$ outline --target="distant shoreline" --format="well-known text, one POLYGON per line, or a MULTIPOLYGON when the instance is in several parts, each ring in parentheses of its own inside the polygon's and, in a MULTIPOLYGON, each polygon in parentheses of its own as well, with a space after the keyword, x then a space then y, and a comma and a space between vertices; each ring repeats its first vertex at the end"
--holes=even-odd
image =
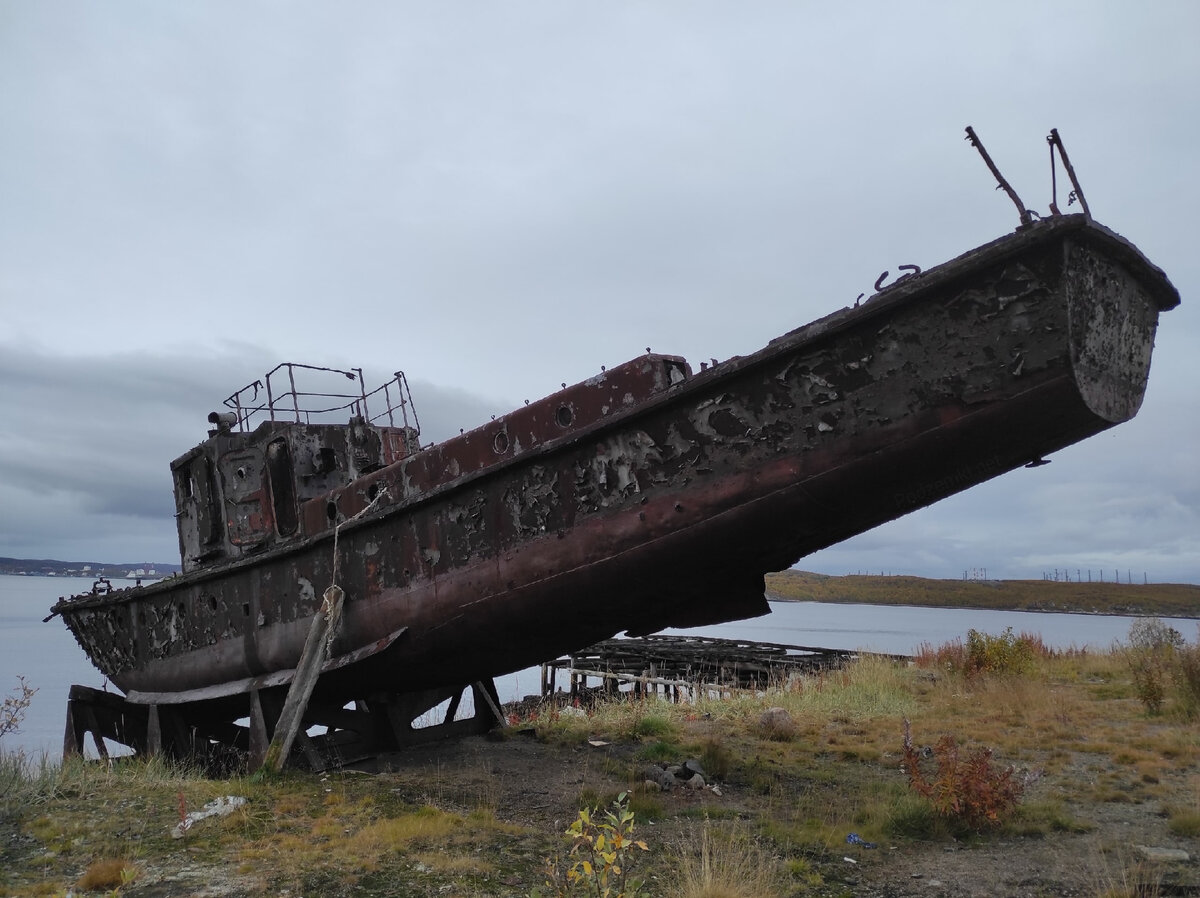
POLYGON ((1153 616, 1200 620, 1200 586, 1189 584, 1129 584, 1088 582, 940 580, 900 576, 830 576, 794 570, 765 575, 768 599, 780 601, 811 601, 835 604, 863 604, 1126 616, 1153 616))
POLYGON ((1074 614, 1086 616, 1159 617, 1175 619, 1195 620, 1200 624, 1200 613, 1188 614, 1160 612, 1106 611, 1064 607, 1044 608, 988 606, 979 606, 967 604, 945 605, 928 603, 894 602, 875 600, 843 598, 835 600, 792 597, 776 594, 768 590, 765 595, 769 602, 797 603, 808 602, 832 605, 888 605, 897 607, 1003 611, 1027 613, 1062 614, 1074 614))
POLYGON ((178 563, 130 562, 61 561, 53 559, 37 559, 0 557, 0 575, 17 576, 96 578, 104 577, 111 580, 138 579, 127 575, 131 572, 154 571, 151 575, 141 574, 141 580, 161 579, 181 572, 181 567, 178 563))

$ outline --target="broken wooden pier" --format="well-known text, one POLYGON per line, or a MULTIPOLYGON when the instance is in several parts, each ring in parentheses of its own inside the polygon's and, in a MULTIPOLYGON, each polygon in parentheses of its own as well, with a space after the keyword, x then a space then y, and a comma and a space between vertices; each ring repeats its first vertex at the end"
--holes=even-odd
POLYGON ((576 698, 598 689, 609 696, 624 691, 637 696, 657 694, 675 701, 692 700, 700 696, 723 696, 739 690, 757 690, 787 685, 789 679, 811 672, 839 668, 864 653, 847 650, 699 636, 652 635, 648 637, 606 640, 542 665, 541 689, 543 700, 561 692, 560 684, 565 678, 568 694, 576 698), (588 684, 599 679, 597 688, 588 684))

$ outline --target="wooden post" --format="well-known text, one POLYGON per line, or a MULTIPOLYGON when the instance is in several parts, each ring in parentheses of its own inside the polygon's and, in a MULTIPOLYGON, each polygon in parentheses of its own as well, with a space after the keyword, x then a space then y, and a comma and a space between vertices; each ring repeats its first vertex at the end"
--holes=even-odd
POLYGON ((75 699, 69 698, 67 705, 67 711, 63 745, 63 758, 83 754, 83 736, 76 724, 75 717, 75 699))
POLYGON ((303 720, 304 714, 324 662, 328 637, 339 620, 344 593, 339 586, 333 585, 325 591, 322 604, 315 615, 290 687, 263 762, 263 768, 278 772, 285 764, 303 720))
POLYGON ((503 713, 498 704, 498 698, 493 680, 479 681, 473 684, 473 696, 475 704, 475 712, 477 717, 483 717, 479 706, 481 698, 494 717, 495 725, 503 726, 506 721, 503 713))
POLYGON ((163 744, 158 704, 153 702, 148 708, 146 735, 146 752, 148 756, 155 756, 163 753, 163 744))
POLYGON ((257 768, 262 766, 265 761, 270 741, 270 730, 261 698, 260 690, 252 689, 250 693, 249 731, 249 744, 248 748, 250 764, 257 768))

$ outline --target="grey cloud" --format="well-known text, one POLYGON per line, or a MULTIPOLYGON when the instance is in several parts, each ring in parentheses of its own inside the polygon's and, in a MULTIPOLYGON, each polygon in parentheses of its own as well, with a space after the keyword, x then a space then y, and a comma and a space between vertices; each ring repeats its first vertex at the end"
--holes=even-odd
POLYGON ((1126 233, 1173 276, 1185 304, 1164 318, 1145 409, 1133 423, 1059 455, 1045 471, 1020 472, 805 560, 838 571, 883 567, 948 577, 976 564, 1022 576, 1057 553, 1070 561, 1134 552, 1161 578, 1200 580, 1195 524, 1200 494, 1190 450, 1200 437, 1194 348, 1200 335, 1193 212, 1200 196, 1195 153, 1200 9, 1191 4, 1052 6, 1021 0, 995 11, 929 2, 859 8, 778 2, 735 7, 712 3, 577 7, 537 2, 519 7, 223 3, 187 6, 135 1, 105 6, 68 2, 5 6, 0 41, 0 403, 0 555, 9 545, 78 546, 88 539, 175 547, 154 537, 170 498, 167 462, 200 439, 211 404, 282 359, 409 371, 428 438, 444 436, 652 348, 697 360, 752 352, 779 334, 854 301, 886 267, 936 264, 1014 228, 1017 216, 961 135, 972 123, 1027 204, 1044 211, 1050 197, 1044 133, 1060 128, 1098 219, 1126 233))
MULTIPOLYGON (((170 462, 206 437, 208 411, 220 408, 225 396, 258 378, 277 363, 266 349, 246 344, 232 345, 219 352, 166 356, 148 352, 105 357, 55 356, 0 343, 0 419, 6 422, 0 437, 0 555, 58 557, 66 550, 54 546, 97 547, 68 561, 144 558, 168 562, 176 556, 170 462), (110 546, 117 555, 101 556, 101 546, 110 546)), ((425 440, 440 439, 484 422, 507 404, 414 380, 412 386, 425 440)), ((379 371, 376 376, 381 383, 391 372, 379 371)))

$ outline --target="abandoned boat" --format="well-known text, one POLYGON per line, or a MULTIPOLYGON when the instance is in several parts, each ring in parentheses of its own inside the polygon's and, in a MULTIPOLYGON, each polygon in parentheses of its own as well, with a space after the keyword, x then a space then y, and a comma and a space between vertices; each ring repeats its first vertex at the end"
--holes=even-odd
POLYGON ((1133 245, 1085 215, 1055 215, 888 287, 868 299, 777 338, 756 353, 693 370, 681 357, 648 353, 437 445, 423 446, 404 375, 368 394, 357 370, 338 372, 288 364, 230 397, 205 441, 172 462, 182 574, 167 580, 62 599, 54 606, 97 667, 121 690, 120 720, 142 716, 127 744, 165 744, 159 711, 187 706, 186 737, 253 744, 232 722, 249 714, 252 728, 271 729, 266 697, 290 682, 326 588, 337 583, 347 598, 305 720, 395 743, 415 716, 460 689, 623 633, 638 634, 766 614, 763 577, 816 551, 1051 453, 1133 417, 1143 399, 1159 313, 1180 302, 1174 286, 1133 245), (321 373, 355 384, 351 394, 299 389, 297 378, 321 373))

